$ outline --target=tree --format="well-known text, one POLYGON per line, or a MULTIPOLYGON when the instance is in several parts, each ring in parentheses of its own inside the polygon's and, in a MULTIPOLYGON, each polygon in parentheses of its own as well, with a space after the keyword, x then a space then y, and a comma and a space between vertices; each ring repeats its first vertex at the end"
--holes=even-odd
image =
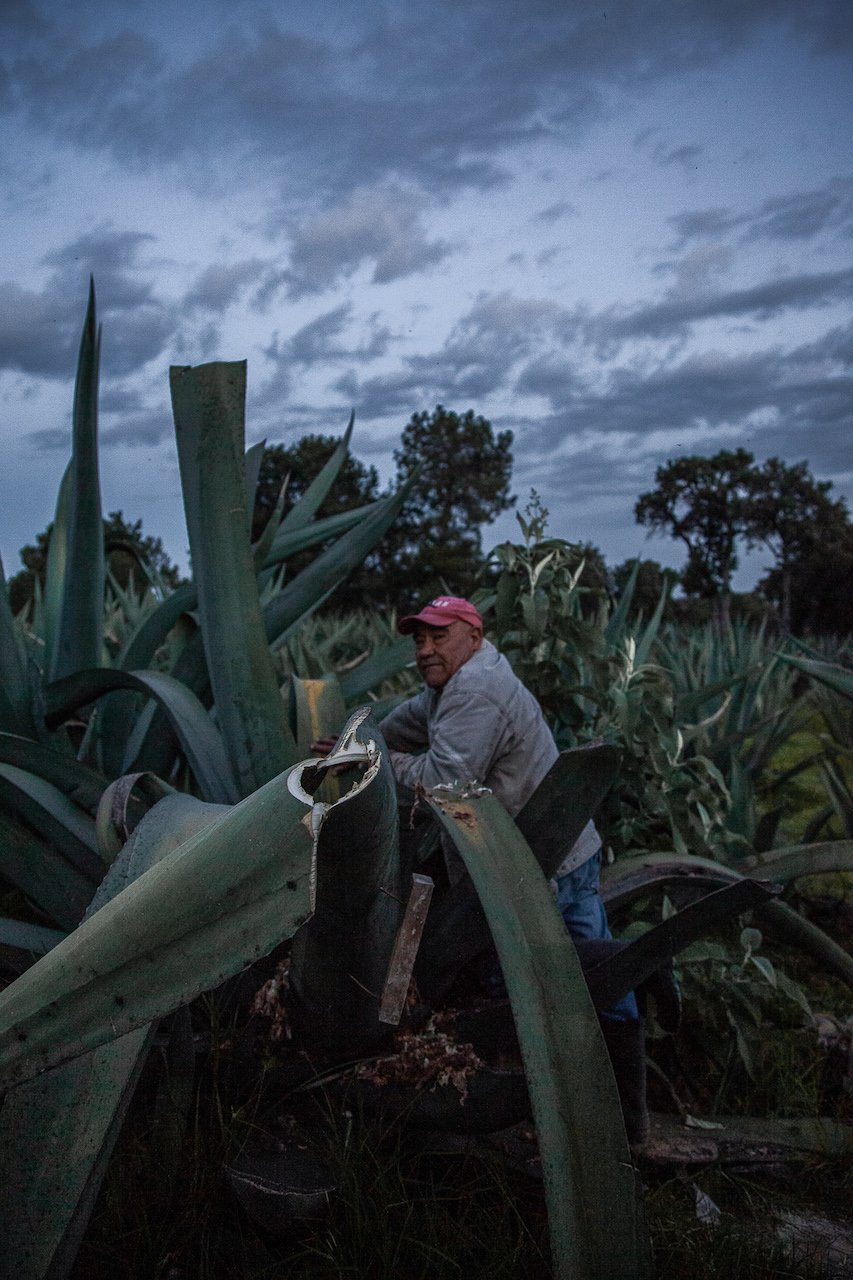
POLYGON ((399 448, 394 453, 398 484, 420 466, 419 477, 381 551, 391 600, 405 608, 446 590, 463 596, 471 592, 483 563, 481 527, 512 506, 514 498, 510 493, 513 434, 508 430, 495 434, 488 420, 470 410, 461 415, 438 405, 432 413, 414 413, 404 430, 399 448))
POLYGON ((715 598, 719 617, 727 617, 732 576, 738 564, 737 539, 749 533, 754 455, 740 447, 734 451, 723 450, 710 458, 695 455, 673 460, 658 468, 655 475, 656 489, 640 496, 635 507, 635 519, 652 531, 667 532, 684 542, 688 551, 688 562, 682 576, 683 589, 689 594, 715 598))
MULTIPOLYGON (((110 572, 121 587, 125 588, 132 579, 136 591, 142 591, 149 581, 142 564, 159 577, 166 586, 174 588, 180 582, 180 572, 172 562, 159 537, 143 534, 141 518, 130 524, 120 510, 109 513, 103 520, 105 547, 110 572)), ((24 568, 9 580, 9 599, 12 610, 17 613, 33 600, 36 579, 44 589, 48 549, 53 527, 52 521, 36 538, 34 544, 25 545, 19 552, 24 568)))
MULTIPOLYGON (((773 456, 754 472, 750 494, 748 540, 751 545, 765 544, 771 551, 775 560, 774 568, 762 582, 762 592, 777 606, 783 626, 790 627, 792 618, 792 588, 797 567, 827 556, 829 547, 837 547, 840 554, 850 524, 848 510, 843 500, 830 498, 831 482, 816 480, 811 474, 806 461, 790 466, 773 456)), ((844 580, 836 567, 833 574, 838 583, 844 580)), ((803 615, 803 602, 799 601, 798 614, 803 615)))
MULTIPOLYGON (((252 541, 257 540, 276 505, 283 482, 289 477, 285 498, 285 510, 290 510, 331 456, 339 441, 333 436, 314 433, 303 436, 292 446, 277 444, 264 448, 256 492, 252 526, 252 541)), ((352 455, 348 454, 333 486, 318 513, 319 517, 335 514, 377 500, 379 475, 373 466, 366 466, 352 455)))

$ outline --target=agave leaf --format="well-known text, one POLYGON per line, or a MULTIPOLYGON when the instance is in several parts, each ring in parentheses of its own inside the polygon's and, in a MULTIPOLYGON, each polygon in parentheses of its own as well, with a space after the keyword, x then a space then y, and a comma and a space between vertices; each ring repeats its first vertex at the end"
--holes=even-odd
POLYGON ((620 645, 625 634, 629 612, 633 598, 640 567, 640 558, 635 558, 631 572, 616 607, 611 614, 605 630, 605 640, 610 645, 620 645))
POLYGON ((762 904, 781 891, 779 887, 760 883, 751 879, 743 879, 719 888, 680 910, 613 955, 586 970, 586 976, 591 996, 597 1008, 606 1010, 634 989, 659 968, 690 944, 728 921, 762 904))
MULTIPOLYGON (((621 753, 614 747, 604 743, 562 752, 515 820, 517 828, 531 849, 545 877, 550 878, 598 808, 618 773, 621 753)), ((429 913, 416 964, 416 978, 421 995, 432 1003, 441 1000, 464 965, 489 947, 491 936, 475 890, 470 881, 464 878, 434 901, 429 913)))
POLYGON ((297 619, 307 616, 327 594, 360 565, 366 556, 381 539, 396 517, 407 497, 416 478, 416 472, 390 497, 371 507, 369 514, 347 535, 340 538, 288 584, 264 609, 264 620, 269 641, 272 645, 297 619))
POLYGON ((261 440, 248 448, 245 452, 244 459, 244 484, 247 514, 249 518, 247 527, 251 531, 251 520, 266 441, 261 440))
POLYGON ((354 702, 364 697, 366 693, 413 662, 414 652, 411 637, 401 637, 398 641, 379 650, 339 677, 341 690, 347 702, 354 702))
POLYGON ((67 933, 6 917, 0 919, 0 942, 3 946, 10 947, 37 955, 44 954, 65 937, 67 933))
POLYGON ((346 458, 354 424, 354 411, 352 411, 345 434, 329 459, 285 518, 281 527, 283 533, 289 533, 305 526, 311 521, 333 485, 346 458))
POLYGON ((72 463, 70 460, 64 471, 58 491, 53 526, 48 546, 43 606, 43 632, 45 644, 43 666, 45 677, 53 670, 61 620, 64 585, 68 571, 69 530, 72 484, 72 463))
MULTIPOLYGON (((119 1130, 149 1050, 155 1029, 154 1024, 137 1029, 9 1092, 0 1116, 0 1175, 6 1188, 6 1241, 0 1264, 0 1277, 21 1280, 40 1280, 48 1274, 59 1280, 70 1271, 87 1224, 119 1130)), ((183 797, 169 833, 164 832, 161 817, 142 825, 143 835, 125 845, 90 909, 90 915, 175 846, 176 831, 184 830, 187 805, 183 797)))
MULTIPOLYGON (((657 853, 623 860, 604 870, 602 876, 602 896, 607 904, 625 900, 647 890, 651 884, 663 885, 669 880, 683 883, 685 875, 705 883, 710 878, 723 885, 742 878, 739 872, 717 861, 692 856, 657 853)), ((768 921, 785 941, 809 954, 853 989, 853 958, 820 928, 803 918, 785 902, 773 901, 757 909, 758 916, 768 921)), ((769 870, 775 880, 783 881, 787 872, 803 865, 792 858, 791 867, 786 868, 781 855, 778 859, 755 859, 751 869, 769 870)), ((849 864, 849 852, 842 851, 838 861, 842 869, 849 864)), ((843 846, 851 842, 834 842, 843 846)), ((797 875, 808 873, 797 869, 797 875)))
POLYGON ((79 923, 94 893, 96 882, 65 859, 55 844, 49 843, 20 821, 0 809, 0 873, 6 881, 20 890, 51 920, 64 930, 73 929, 79 923))
POLYGON ((73 711, 116 689, 134 689, 154 697, 167 715, 184 751, 204 797, 210 801, 233 802, 237 797, 237 791, 220 736, 209 715, 194 694, 179 681, 164 673, 149 671, 130 672, 101 669, 81 672, 48 686, 45 692, 46 702, 45 718, 49 725, 59 724, 73 711))
POLYGON ((782 883, 788 883, 804 876, 853 871, 853 838, 778 848, 763 854, 746 859, 740 865, 752 874, 763 873, 782 883))
POLYGON ((511 818, 492 795, 470 796, 433 792, 428 800, 464 860, 486 912, 511 1000, 538 1135, 549 1218, 554 1275, 562 1280, 597 1280, 601 1277, 637 1277, 649 1274, 649 1259, 636 1176, 631 1163, 617 1091, 605 1044, 575 951, 536 860, 511 818))
POLYGON ((659 599, 654 612, 642 632, 637 638, 637 645, 635 657, 635 663, 638 668, 644 665, 649 661, 652 648, 658 635, 669 595, 669 583, 665 582, 659 599))
POLYGON ((7 587, 2 562, 0 558, 0 729, 14 733, 35 736, 26 659, 22 652, 8 600, 7 587))
POLYGON ((159 801, 133 834, 160 821, 168 839, 174 830, 174 813, 188 813, 198 831, 104 905, 0 995, 0 1086, 9 1087, 164 1015, 224 981, 287 937, 310 916, 315 836, 305 818, 312 810, 289 792, 287 773, 278 776, 235 807, 210 806, 178 793, 159 801))
POLYGON ((102 659, 102 628, 105 572, 103 527, 101 509, 97 445, 97 421, 100 338, 96 323, 94 283, 90 281, 89 301, 81 339, 74 396, 72 431, 73 438, 68 528, 68 557, 64 576, 59 626, 49 672, 50 679, 59 679, 79 669, 100 666, 102 659))
POLYGON ((347 717, 345 703, 339 682, 335 675, 329 675, 319 679, 303 679, 291 675, 291 687, 295 712, 295 735, 300 754, 307 755, 311 754, 312 744, 319 739, 339 734, 342 730, 347 717))
POLYGON ((262 621, 252 555, 248 538, 243 465, 246 364, 217 362, 196 367, 172 367, 170 383, 187 524, 206 656, 220 729, 241 794, 246 796, 295 761, 297 753, 278 687, 262 621))
POLYGON ((379 1021, 380 1000, 402 912, 402 890, 398 843, 399 829, 394 776, 386 748, 366 707, 352 714, 330 756, 294 770, 294 789, 310 778, 309 766, 319 773, 351 760, 367 771, 340 802, 326 811, 317 846, 317 883, 315 916, 293 937, 290 978, 294 1021, 304 1042, 337 1055, 352 1056, 369 1051, 388 1038, 388 1026, 379 1021))
POLYGON ((550 878, 596 812, 618 776, 622 753, 611 744, 597 743, 562 752, 516 818, 516 825, 531 848, 546 877, 550 878))
POLYGON ((292 529, 279 528, 270 550, 264 562, 264 570, 269 571, 290 557, 319 543, 340 537, 383 506, 384 499, 343 512, 316 520, 292 529))
POLYGON ((11 765, 2 764, 0 768, 0 793, 8 805, 41 834, 56 843, 66 858, 97 884, 103 876, 104 866, 97 854, 94 820, 69 799, 63 792, 39 776, 11 765))
POLYGON ((50 783, 74 802, 77 807, 94 816, 107 781, 99 772, 79 762, 75 758, 53 748, 25 737, 7 733, 0 733, 0 763, 12 765, 36 775, 50 783))
POLYGON ((779 658, 847 699, 853 699, 853 671, 829 662, 797 657, 789 654, 777 654, 779 658))

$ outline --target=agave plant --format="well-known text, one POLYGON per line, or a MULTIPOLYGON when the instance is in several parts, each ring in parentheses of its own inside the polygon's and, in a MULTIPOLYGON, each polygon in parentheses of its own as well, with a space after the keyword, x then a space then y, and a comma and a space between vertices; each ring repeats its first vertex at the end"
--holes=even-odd
MULTIPOLYGON (((70 1269, 157 1022, 293 935, 293 1014, 307 1045, 346 1056, 384 1040, 377 992, 387 971, 405 897, 396 845, 396 795, 380 735, 364 707, 351 715, 329 759, 299 761, 312 737, 340 730, 348 708, 406 664, 411 651, 396 641, 337 675, 293 676, 283 698, 275 652, 295 652, 295 628, 326 599, 390 526, 407 489, 361 511, 325 521, 314 518, 345 454, 351 425, 336 455, 285 519, 277 512, 256 546, 250 546, 248 516, 258 451, 244 452, 244 363, 172 369, 171 387, 194 579, 152 605, 126 608, 126 632, 103 644, 104 572, 96 451, 99 342, 92 289, 81 344, 74 412, 72 458, 58 500, 42 613, 41 663, 2 599, 0 603, 0 824, 6 837, 0 872, 56 930, 7 922, 6 943, 42 954, 0 993, 0 1085, 10 1090, 0 1117, 0 1146, 9 1228, 0 1274, 62 1276, 70 1269), (309 568, 282 586, 276 570, 293 551, 327 543, 309 568), (344 764, 357 772, 337 793, 324 779, 344 764), (166 642, 180 630, 170 663, 166 642)), ((542 1123, 556 1275, 641 1275, 647 1268, 636 1186, 606 1058, 567 940, 553 911, 540 921, 545 881, 520 833, 512 866, 530 886, 509 896, 505 871, 492 885, 495 842, 509 840, 514 824, 489 810, 464 849, 507 969, 536 1113, 542 1123), (594 1096, 606 1137, 593 1163, 581 1141, 583 1110, 573 1096, 565 1052, 577 1000, 589 1029, 589 1055, 574 1071, 594 1096), (530 970, 514 951, 540 958, 530 970), (530 1005, 533 988, 547 994, 530 1005)), ((439 804, 441 821, 454 825, 452 800, 439 804)))

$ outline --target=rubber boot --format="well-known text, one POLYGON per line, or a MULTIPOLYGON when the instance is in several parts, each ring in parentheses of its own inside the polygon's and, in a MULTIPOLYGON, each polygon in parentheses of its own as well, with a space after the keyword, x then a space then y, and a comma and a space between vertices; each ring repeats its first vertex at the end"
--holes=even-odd
POLYGON ((628 1141, 632 1148, 642 1146, 649 1134, 649 1120, 646 1102, 646 1071, 644 1026, 641 1021, 620 1019, 603 1016, 599 1020, 610 1057, 618 1089, 628 1141))

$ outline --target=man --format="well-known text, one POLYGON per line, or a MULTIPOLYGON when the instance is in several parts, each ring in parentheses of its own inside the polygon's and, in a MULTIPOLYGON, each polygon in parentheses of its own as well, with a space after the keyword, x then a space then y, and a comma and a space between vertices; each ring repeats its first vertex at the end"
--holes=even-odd
MULTIPOLYGON (((467 599, 440 595, 414 615, 401 618, 397 630, 414 638, 416 663, 426 688, 382 718, 381 726, 397 781, 413 789, 418 783, 428 789, 442 783, 479 783, 491 789, 512 816, 516 815, 544 778, 559 754, 537 701, 513 672, 509 663, 484 636, 482 616, 467 599)), ((558 906, 572 937, 580 943, 612 939, 599 889, 601 841, 593 822, 589 822, 555 874, 558 906)), ((641 1143, 647 1134, 644 1040, 635 995, 630 993, 599 1016, 619 1088, 630 1142, 641 1143)), ((480 972, 493 994, 505 994, 495 953, 480 972)), ((465 873, 461 858, 452 851, 444 851, 451 883, 457 883, 465 873)), ((327 754, 334 742, 330 739, 313 745, 327 754)))
MULTIPOLYGON (((427 688, 384 717, 381 724, 397 780, 413 788, 418 783, 429 789, 440 783, 475 781, 490 788, 512 816, 516 815, 544 778, 559 754, 537 701, 515 675, 509 663, 484 636, 482 617, 468 600, 441 595, 418 612, 400 619, 398 631, 414 636, 416 664, 427 688)), ((611 938, 599 891, 601 841, 593 822, 589 822, 555 873, 558 906, 569 930, 576 940, 611 938)), ((616 1016, 637 1018, 637 1006, 632 995, 613 1010, 616 1016)), ((448 870, 453 883, 463 875, 461 860, 450 855, 448 870)))

